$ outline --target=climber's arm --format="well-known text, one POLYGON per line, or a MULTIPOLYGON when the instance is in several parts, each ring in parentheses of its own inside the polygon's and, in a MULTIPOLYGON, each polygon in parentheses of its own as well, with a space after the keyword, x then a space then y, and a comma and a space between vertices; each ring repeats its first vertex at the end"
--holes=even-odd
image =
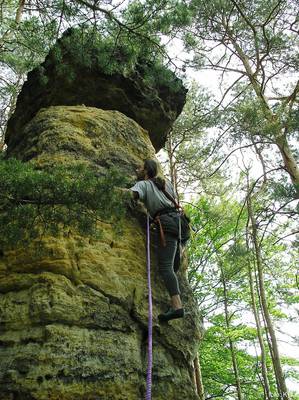
POLYGON ((135 191, 132 191, 133 197, 134 200, 138 200, 139 198, 139 193, 135 191))
POLYGON ((136 191, 131 190, 133 189, 123 188, 119 188, 117 189, 121 191, 119 192, 125 193, 129 193, 131 197, 135 200, 138 200, 139 198, 140 197, 138 192, 136 191))
POLYGON ((134 200, 140 200, 143 202, 144 202, 146 195, 146 185, 145 181, 139 181, 135 183, 136 184, 129 189, 132 191, 132 192, 134 200))

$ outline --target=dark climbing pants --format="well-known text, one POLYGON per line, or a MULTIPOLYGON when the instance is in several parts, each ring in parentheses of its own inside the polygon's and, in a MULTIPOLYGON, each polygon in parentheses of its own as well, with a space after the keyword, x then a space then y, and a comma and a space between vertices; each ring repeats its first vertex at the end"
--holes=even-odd
POLYGON ((180 253, 178 225, 178 218, 176 214, 172 215, 164 215, 160 217, 164 232, 166 244, 165 248, 161 242, 161 238, 158 229, 158 264, 159 272, 161 275, 165 284, 168 293, 172 296, 180 294, 180 291, 178 281, 176 274, 179 268, 180 264, 180 253), (169 233, 170 230, 173 233, 169 233))
POLYGON ((179 286, 177 277, 175 272, 179 269, 180 255, 178 239, 172 236, 165 233, 166 248, 162 245, 160 237, 158 239, 158 262, 159 272, 161 275, 165 284, 168 293, 172 296, 180 294, 179 286))

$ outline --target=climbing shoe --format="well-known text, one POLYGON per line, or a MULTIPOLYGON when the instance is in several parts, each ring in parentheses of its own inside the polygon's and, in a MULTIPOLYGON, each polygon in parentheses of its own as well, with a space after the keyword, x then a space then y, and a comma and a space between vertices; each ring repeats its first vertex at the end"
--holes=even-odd
POLYGON ((170 309, 166 312, 157 316, 160 322, 166 322, 173 319, 183 318, 184 316, 184 310, 183 308, 179 309, 168 308, 170 309))

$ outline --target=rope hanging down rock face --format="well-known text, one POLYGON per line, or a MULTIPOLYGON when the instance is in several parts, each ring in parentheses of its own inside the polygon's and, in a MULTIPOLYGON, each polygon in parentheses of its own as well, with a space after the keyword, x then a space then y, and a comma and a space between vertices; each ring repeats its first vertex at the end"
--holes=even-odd
POLYGON ((146 400, 151 400, 152 375, 152 303, 151 280, 150 256, 150 225, 149 214, 147 214, 147 270, 148 292, 148 364, 147 368, 146 391, 146 400))

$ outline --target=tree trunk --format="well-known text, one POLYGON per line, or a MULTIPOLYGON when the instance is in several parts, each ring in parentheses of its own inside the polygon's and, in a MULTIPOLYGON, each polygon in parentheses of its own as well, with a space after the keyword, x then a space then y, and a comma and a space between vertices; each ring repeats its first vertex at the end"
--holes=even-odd
MULTIPOLYGON (((261 84, 258 80, 250 65, 249 59, 242 49, 239 45, 234 38, 232 34, 229 35, 230 39, 239 57, 242 62, 246 72, 246 74, 252 86, 257 97, 261 102, 265 117, 269 122, 273 122, 276 118, 276 116, 271 109, 265 96, 261 84)), ((287 140, 286 135, 282 133, 283 127, 279 136, 275 135, 273 141, 277 145, 282 157, 284 163, 284 167, 290 176, 292 181, 295 186, 297 197, 299 197, 299 169, 294 156, 288 144, 287 140)), ((224 24, 224 27, 228 28, 228 26, 224 24)))
POLYGON ((178 190, 177 173, 176 169, 174 156, 173 152, 172 135, 170 131, 167 141, 167 143, 166 147, 167 151, 169 160, 169 167, 170 179, 172 183, 176 195, 178 198, 178 190))
POLYGON ((22 15, 24 8, 25 4, 25 0, 19 0, 18 8, 17 11, 15 20, 16 24, 19 24, 21 20, 22 15))
POLYGON ((291 178, 296 190, 297 196, 299 199, 299 169, 295 159, 292 153, 286 138, 284 134, 276 139, 275 143, 278 147, 282 156, 284 163, 284 167, 285 169, 289 174, 291 178))
POLYGON ((264 393, 265 400, 269 400, 273 399, 271 392, 269 383, 268 378, 266 360, 266 354, 263 336, 262 333, 261 323, 258 311, 256 304, 252 274, 251 267, 248 262, 248 274, 250 286, 250 292, 251 296, 252 308, 256 324, 259 343, 261 351, 261 365, 263 381, 264 393))
POLYGON ((198 354, 194 360, 194 364, 195 380, 196 384, 197 392, 198 395, 200 400, 204 400, 204 389, 202 379, 201 370, 198 356, 198 354))
MULTIPOLYGON (((15 22, 18 26, 20 22, 22 17, 23 11, 25 4, 25 0, 19 0, 18 7, 16 12, 15 21, 15 22)), ((12 30, 10 29, 8 29, 3 35, 0 39, 0 52, 4 46, 5 41, 10 39, 12 35, 12 30)))
MULTIPOLYGON (((235 352, 235 347, 233 342, 229 337, 229 344, 231 355, 234 373, 237 391, 237 396, 238 400, 243 400, 243 398, 241 388, 240 380, 237 362, 235 352)), ((228 302, 227 289, 226 282, 222 266, 220 264, 221 272, 221 281, 223 286, 224 294, 224 306, 225 316, 226 326, 228 330, 230 327, 230 323, 228 306, 228 302)))
POLYGON ((263 268, 260 245, 259 246, 258 238, 256 222, 254 214, 252 208, 250 195, 247 200, 249 217, 251 222, 252 232, 252 236, 254 245, 258 277, 259 288, 261 304, 263 312, 269 333, 271 341, 272 349, 271 356, 276 378, 277 386, 280 400, 290 400, 287 389, 284 376, 281 365, 279 352, 274 328, 272 322, 267 303, 264 282, 263 268))

